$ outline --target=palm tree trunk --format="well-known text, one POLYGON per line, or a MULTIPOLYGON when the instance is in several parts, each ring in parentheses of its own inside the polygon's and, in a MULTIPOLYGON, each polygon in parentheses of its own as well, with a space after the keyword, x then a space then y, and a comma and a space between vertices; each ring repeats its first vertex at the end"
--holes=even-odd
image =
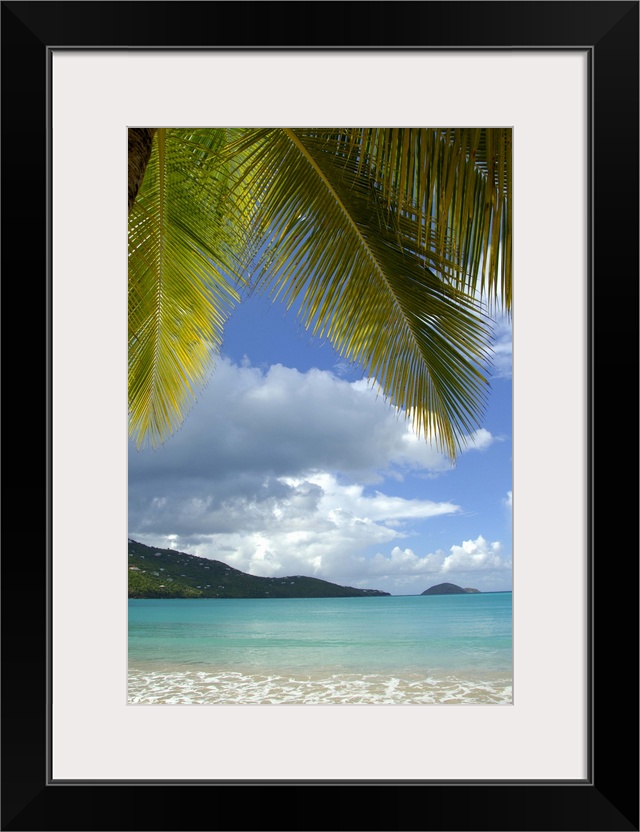
POLYGON ((153 138, 157 128, 129 128, 128 133, 128 213, 130 213, 143 180, 146 168, 151 154, 153 138))

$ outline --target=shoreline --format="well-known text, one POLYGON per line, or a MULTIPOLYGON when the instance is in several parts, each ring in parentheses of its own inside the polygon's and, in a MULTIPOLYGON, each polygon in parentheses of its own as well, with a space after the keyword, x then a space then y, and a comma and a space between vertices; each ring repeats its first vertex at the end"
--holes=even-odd
POLYGON ((451 672, 440 676, 419 673, 395 674, 370 673, 360 674, 328 670, 311 674, 299 673, 265 672, 177 667, 154 668, 131 665, 128 672, 128 704, 427 704, 512 704, 512 675, 507 673, 475 674, 451 672))
MULTIPOLYGON (((373 599, 390 598, 423 598, 453 597, 448 594, 425 595, 421 593, 404 595, 400 594, 372 594, 364 596, 296 596, 265 597, 261 596, 204 596, 190 597, 178 596, 144 597, 128 595, 128 601, 163 601, 170 600, 193 601, 215 601, 256 600, 267 601, 290 600, 348 600, 352 601, 357 598, 369 598, 373 599)), ((499 594, 512 594, 514 590, 493 590, 489 591, 480 591, 472 593, 455 593, 457 597, 466 596, 485 596, 499 594)))

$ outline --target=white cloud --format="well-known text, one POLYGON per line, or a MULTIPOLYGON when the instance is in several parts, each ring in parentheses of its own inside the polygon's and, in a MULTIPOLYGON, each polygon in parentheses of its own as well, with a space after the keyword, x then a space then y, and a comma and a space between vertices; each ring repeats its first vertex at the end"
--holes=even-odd
POLYGON ((474 540, 468 540, 459 545, 452 545, 447 555, 442 549, 419 557, 411 548, 393 547, 388 556, 379 552, 368 561, 363 561, 357 565, 371 578, 377 581, 376 586, 393 587, 394 591, 420 592, 432 585, 444 582, 477 588, 493 587, 497 577, 504 589, 510 585, 511 559, 502 555, 502 544, 497 541, 489 543, 480 535, 474 540))
MULTIPOLYGON (((448 555, 443 549, 419 556, 411 549, 393 545, 385 555, 379 550, 400 537, 395 531, 370 519, 346 515, 317 517, 309 524, 285 523, 282 527, 187 538, 178 537, 166 542, 166 546, 200 556, 220 560, 250 574, 267 577, 305 574, 344 585, 379 589, 396 594, 417 594, 438 583, 447 582, 489 591, 499 585, 503 590, 510 587, 512 560, 502 554, 502 544, 497 541, 489 543, 481 536, 450 547, 448 555), (372 547, 379 549, 375 555, 367 556, 365 549, 372 547)), ((154 536, 153 545, 161 545, 154 536)))
MULTIPOLYGON (((362 485, 342 484, 331 474, 319 472, 305 479, 281 478, 273 485, 264 483, 269 496, 258 499, 233 497, 216 504, 210 499, 188 498, 174 508, 173 547, 197 555, 225 561, 242 570, 258 575, 309 574, 329 579, 370 547, 383 545, 406 536, 405 523, 459 512, 459 506, 446 502, 437 503, 429 500, 405 499, 376 492, 368 495, 362 485)), ((142 542, 151 533, 148 525, 141 535, 131 534, 142 542)))
POLYGON ((451 554, 446 557, 442 563, 441 572, 446 573, 455 572, 460 573, 481 571, 504 568, 510 568, 511 564, 502 560, 500 553, 502 548, 499 542, 489 544, 480 536, 475 540, 464 541, 460 546, 455 545, 451 547, 451 554))
POLYGON ((238 366, 221 359, 200 402, 192 409, 179 435, 171 438, 159 452, 163 458, 160 465, 152 451, 130 452, 130 479, 134 484, 148 472, 167 477, 185 474, 190 478, 237 477, 243 472, 264 475, 294 475, 311 470, 335 470, 366 483, 379 480, 382 472, 391 467, 441 471, 451 468, 448 460, 427 443, 415 440, 410 424, 385 402, 366 381, 350 383, 326 371, 314 370, 304 373, 276 364, 264 372, 251 366, 238 366))
POLYGON ((281 478, 283 482, 297 489, 315 487, 322 490, 321 507, 334 516, 363 516, 380 521, 396 521, 402 518, 424 518, 459 512, 459 507, 450 503, 444 502, 437 503, 418 499, 407 499, 386 495, 378 490, 372 495, 365 495, 364 486, 358 484, 340 485, 334 476, 325 472, 317 472, 303 480, 291 478, 281 478))
MULTIPOLYGON (((266 371, 221 360, 201 401, 193 409, 178 436, 172 438, 158 451, 129 452, 130 520, 136 528, 143 514, 148 514, 151 501, 164 501, 163 510, 170 518, 172 506, 193 498, 219 505, 225 498, 242 497, 259 503, 272 496, 280 477, 306 478, 314 472, 327 471, 363 484, 381 483, 386 475, 401 480, 408 471, 431 475, 451 470, 450 461, 432 446, 417 438, 409 423, 392 408, 364 381, 349 383, 325 371, 314 370, 304 373, 277 364, 266 371)), ((488 447, 493 439, 487 430, 478 430, 467 449, 488 447)))
MULTIPOLYGON (((390 558, 393 587, 424 570, 442 571, 446 556, 437 553, 418 558, 408 549, 399 549, 398 542, 415 535, 418 527, 432 518, 460 515, 461 507, 447 498, 440 501, 399 496, 389 484, 411 474, 434 476, 452 469, 449 460, 414 434, 409 423, 388 405, 366 379, 350 383, 326 371, 301 372, 277 364, 264 372, 243 361, 241 367, 222 359, 200 402, 195 406, 179 435, 158 451, 130 452, 129 495, 129 536, 141 542, 225 561, 239 569, 259 575, 309 574, 340 583, 385 588, 371 582, 388 573, 383 569, 390 558), (366 556, 390 548, 391 555, 366 556)), ((486 450, 495 439, 483 428, 472 436, 466 450, 486 450)))

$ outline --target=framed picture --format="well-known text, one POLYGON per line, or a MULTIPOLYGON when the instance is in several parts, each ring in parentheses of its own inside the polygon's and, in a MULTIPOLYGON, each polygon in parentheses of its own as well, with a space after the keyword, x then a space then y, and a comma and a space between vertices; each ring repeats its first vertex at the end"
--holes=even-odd
MULTIPOLYGON (((620 386, 636 346, 624 343, 637 328, 637 235, 638 107, 638 2, 194 3, 2 2, 6 286, 37 285, 46 359, 46 520, 41 548, 32 549, 29 534, 3 556, 4 680, 3 829, 239 829, 638 830, 637 665, 637 555, 624 556, 629 545, 616 487, 627 457, 620 417, 636 399, 620 386), (126 598, 123 573, 126 497, 124 180, 126 126, 163 123, 216 125, 342 123, 421 124, 433 118, 442 127, 479 123, 514 128, 514 700, 504 707, 269 706, 131 707, 126 698, 126 598), (40 231, 40 246, 20 245, 27 223, 40 231)), ((43 437, 40 411, 29 404, 17 434, 43 437)), ((33 474, 26 465, 10 491, 31 495, 33 474)))

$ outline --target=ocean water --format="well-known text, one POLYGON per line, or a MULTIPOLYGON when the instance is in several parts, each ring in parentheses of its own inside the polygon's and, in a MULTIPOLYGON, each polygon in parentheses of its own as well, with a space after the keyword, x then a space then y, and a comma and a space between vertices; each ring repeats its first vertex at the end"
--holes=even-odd
POLYGON ((398 596, 363 598, 291 599, 211 599, 129 600, 129 645, 128 702, 138 704, 512 704, 512 596, 510 592, 443 596, 398 596))

